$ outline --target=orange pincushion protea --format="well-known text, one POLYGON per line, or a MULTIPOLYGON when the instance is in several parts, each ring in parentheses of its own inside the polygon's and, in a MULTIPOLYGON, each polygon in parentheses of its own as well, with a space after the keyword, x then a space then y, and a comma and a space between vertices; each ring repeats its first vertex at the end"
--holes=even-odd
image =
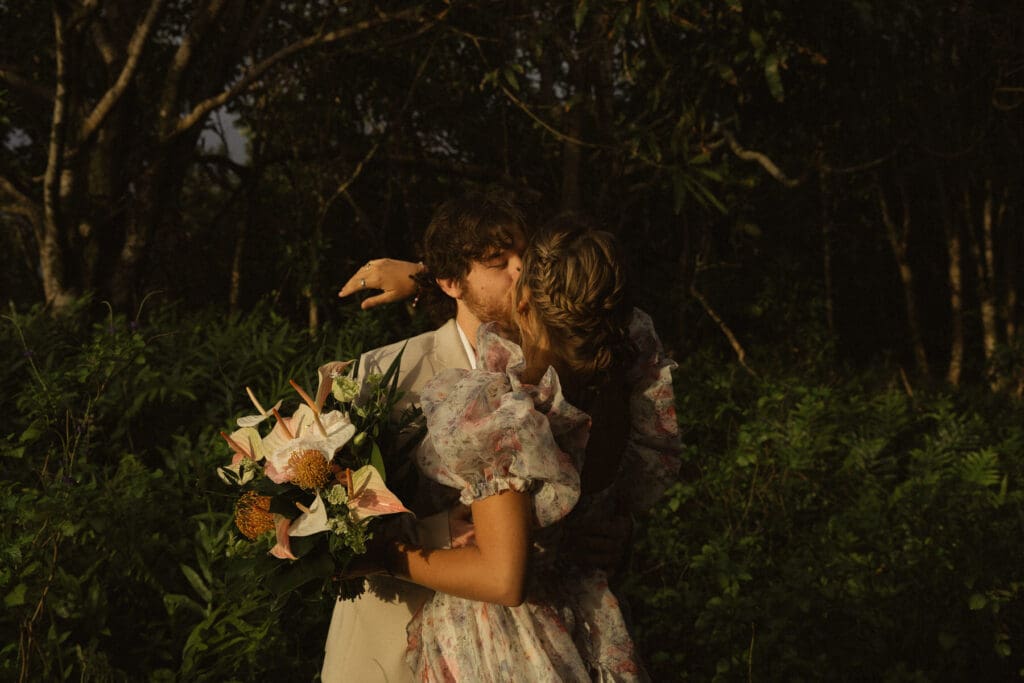
POLYGON ((292 472, 291 482, 307 490, 313 490, 321 488, 326 484, 332 474, 330 464, 319 450, 313 449, 294 451, 289 458, 288 465, 292 472))
POLYGON ((240 532, 248 539, 254 540, 263 534, 275 528, 274 516, 270 511, 271 497, 260 495, 253 491, 249 491, 242 495, 235 506, 235 523, 240 532))

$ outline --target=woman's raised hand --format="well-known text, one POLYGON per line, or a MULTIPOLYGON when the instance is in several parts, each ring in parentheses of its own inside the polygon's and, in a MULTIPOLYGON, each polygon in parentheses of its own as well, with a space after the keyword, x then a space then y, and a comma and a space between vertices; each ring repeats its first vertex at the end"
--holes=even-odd
POLYGON ((424 269, 423 264, 387 258, 369 260, 349 279, 338 293, 338 297, 345 297, 358 292, 368 290, 382 290, 379 294, 364 299, 361 303, 361 308, 365 310, 383 304, 399 301, 413 297, 419 289, 412 277, 424 269))

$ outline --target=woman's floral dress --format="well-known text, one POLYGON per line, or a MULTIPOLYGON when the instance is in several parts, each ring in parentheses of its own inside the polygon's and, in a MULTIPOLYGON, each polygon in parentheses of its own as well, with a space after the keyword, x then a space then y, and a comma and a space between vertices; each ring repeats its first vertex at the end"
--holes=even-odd
POLYGON ((631 433, 619 470, 627 475, 589 500, 580 501, 580 477, 591 418, 566 401, 553 367, 533 386, 519 380, 525 366, 522 350, 487 324, 478 333, 478 371, 448 370, 434 378, 420 394, 429 435, 416 456, 424 475, 458 491, 465 505, 508 489, 531 492, 537 527, 533 534, 525 602, 514 608, 435 593, 409 623, 407 660, 420 681, 629 681, 645 679, 618 604, 602 571, 575 567, 569 553, 558 552, 571 528, 649 506, 672 480, 679 466, 679 449, 670 372, 675 364, 664 358, 649 316, 636 310, 630 332, 639 352, 629 375, 631 433))

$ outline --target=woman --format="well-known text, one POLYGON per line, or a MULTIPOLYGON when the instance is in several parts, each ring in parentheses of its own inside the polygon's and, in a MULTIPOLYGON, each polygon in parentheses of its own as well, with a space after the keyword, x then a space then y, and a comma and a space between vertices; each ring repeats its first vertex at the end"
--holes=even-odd
POLYGON ((523 272, 513 290, 514 329, 521 346, 501 334, 495 324, 483 327, 477 339, 478 371, 451 370, 435 378, 421 396, 430 434, 418 457, 425 475, 457 490, 472 512, 473 534, 462 547, 428 551, 394 542, 381 558, 388 570, 437 591, 410 623, 408 662, 422 680, 636 680, 643 677, 617 603, 602 571, 578 567, 565 543, 575 524, 610 521, 635 501, 645 504, 650 495, 638 496, 618 473, 628 469, 630 482, 645 481, 662 488, 678 466, 678 443, 672 406, 670 362, 664 360, 648 317, 628 305, 623 274, 613 237, 566 220, 534 240, 523 256, 523 272))

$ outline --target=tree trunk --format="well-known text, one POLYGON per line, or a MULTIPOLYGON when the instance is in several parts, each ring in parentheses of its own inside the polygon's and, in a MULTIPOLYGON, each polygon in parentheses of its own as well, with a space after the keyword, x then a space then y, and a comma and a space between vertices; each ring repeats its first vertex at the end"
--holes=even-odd
POLYGON ((229 310, 232 314, 237 312, 240 298, 241 278, 241 271, 249 223, 255 214, 255 190, 251 185, 246 192, 246 206, 242 220, 238 222, 238 226, 233 253, 229 289, 229 310))
POLYGON ((63 164, 66 135, 66 111, 68 96, 66 72, 69 46, 64 33, 64 20, 55 7, 53 12, 56 67, 56 81, 46 168, 44 176, 44 197, 42 238, 39 246, 41 275, 46 303, 56 312, 66 309, 73 299, 73 293, 68 285, 62 231, 61 187, 63 176, 63 164))
POLYGON ((822 246, 822 267, 824 294, 824 304, 827 329, 831 338, 835 340, 834 297, 834 289, 831 246, 833 227, 833 211, 828 172, 821 169, 819 164, 819 193, 821 216, 822 246))
POLYGON ((139 192, 135 210, 125 218, 124 238, 111 279, 110 296, 117 308, 128 310, 138 303, 150 282, 146 276, 148 263, 162 228, 173 223, 174 217, 170 212, 180 196, 187 169, 193 158, 200 130, 195 129, 181 134, 154 150, 153 163, 138 180, 139 192))
MULTIPOLYGON (((1017 321, 1019 297, 1018 287, 1021 272, 1019 259, 1022 242, 1019 230, 1004 230, 1003 256, 1004 270, 1004 303, 1003 316, 1005 327, 1005 337, 1007 344, 1013 344, 1016 340, 1018 330, 1017 321)), ((998 225, 1004 226, 1006 213, 1009 202, 1009 188, 1004 191, 1003 201, 1000 208, 998 225)))
POLYGON ((993 227, 993 191, 990 179, 985 185, 985 195, 982 218, 982 241, 986 281, 982 292, 984 296, 981 301, 981 307, 984 336, 984 346, 986 361, 992 362, 998 342, 998 329, 996 297, 996 276, 994 264, 993 227))
POLYGON ((948 257, 948 276, 950 293, 951 341, 947 378, 947 382, 954 387, 959 386, 961 379, 965 345, 964 334, 962 263, 960 235, 950 214, 950 208, 946 197, 944 185, 940 176, 938 184, 938 198, 942 217, 948 257))
POLYGON ((923 337, 914 294, 914 281, 913 270, 908 257, 908 241, 911 224, 909 201, 905 188, 900 188, 901 199, 903 206, 901 225, 897 226, 891 215, 884 193, 880 187, 877 191, 884 225, 889 243, 897 264, 903 292, 904 302, 911 347, 918 373, 923 376, 929 376, 930 370, 923 342, 923 337))
MULTIPOLYGON (((986 181, 980 219, 980 225, 976 222, 971 197, 970 188, 965 188, 963 203, 966 223, 970 240, 971 253, 975 268, 977 293, 981 317, 983 350, 987 370, 991 371, 998 340, 998 323, 996 309, 992 213, 993 207, 991 183, 986 181)), ((991 389, 997 390, 999 382, 993 374, 990 378, 991 389)))

